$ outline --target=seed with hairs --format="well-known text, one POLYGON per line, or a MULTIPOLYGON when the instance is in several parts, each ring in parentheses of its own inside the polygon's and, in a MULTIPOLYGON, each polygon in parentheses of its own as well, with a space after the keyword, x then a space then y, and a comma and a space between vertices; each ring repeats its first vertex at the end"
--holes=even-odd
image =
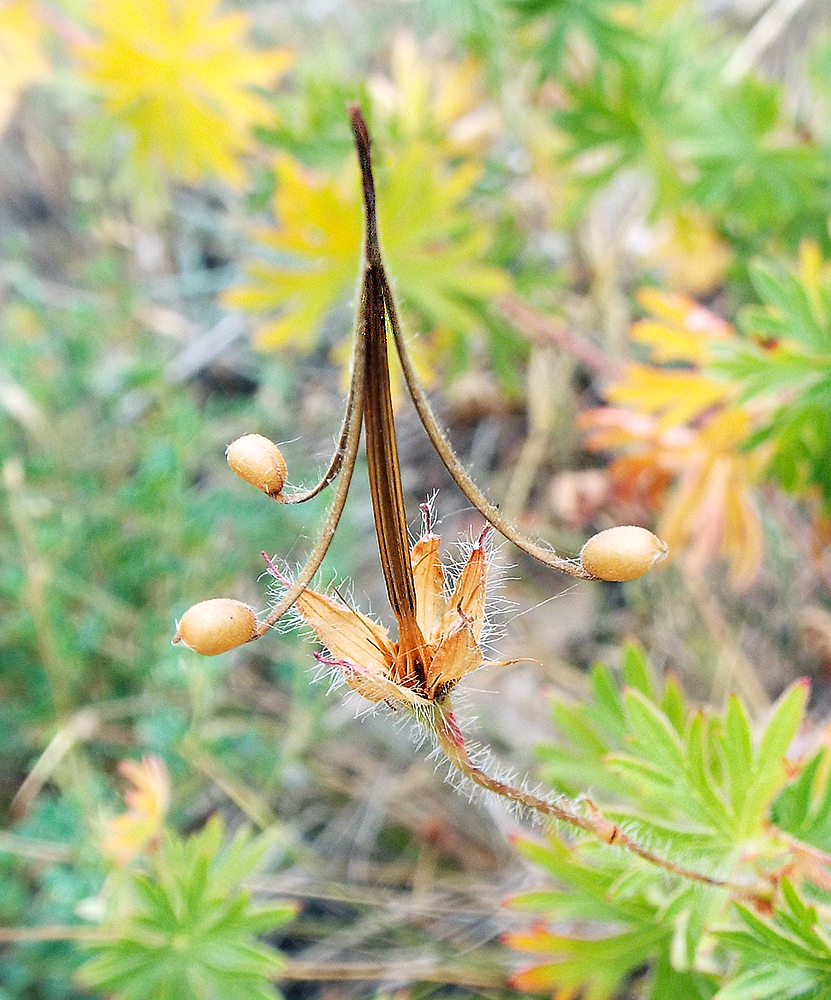
POLYGON ((286 463, 280 451, 272 441, 259 434, 248 434, 237 439, 229 445, 226 451, 227 460, 233 471, 244 480, 272 497, 278 497, 286 481, 287 471, 286 463))
POLYGON ((618 526, 603 531, 590 538, 581 551, 580 560, 583 567, 596 578, 608 581, 626 581, 635 579, 645 574, 653 565, 666 557, 668 549, 666 543, 646 529, 636 526, 618 526))
POLYGON ((256 625, 255 616, 249 607, 236 600, 225 598, 217 598, 201 602, 189 608, 179 622, 173 643, 183 643, 201 655, 215 655, 225 652, 246 642, 252 637, 256 625))

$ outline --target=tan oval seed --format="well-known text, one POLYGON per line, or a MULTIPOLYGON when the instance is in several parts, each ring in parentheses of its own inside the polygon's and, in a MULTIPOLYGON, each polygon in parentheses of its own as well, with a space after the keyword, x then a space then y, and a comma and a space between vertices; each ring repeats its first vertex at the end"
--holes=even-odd
POLYGON ((173 640, 174 644, 181 642, 202 655, 215 655, 225 652, 246 642, 252 637, 256 624, 255 616, 249 607, 236 600, 225 598, 217 598, 201 602, 189 608, 180 620, 173 640))
POLYGON ((644 575, 653 565, 666 557, 668 550, 666 543, 646 529, 636 526, 618 526, 600 532, 588 540, 581 551, 580 560, 583 567, 596 578, 616 582, 632 580, 644 575))
POLYGON ((272 497, 277 497, 283 489, 287 475, 286 463, 280 451, 274 443, 260 434, 247 434, 233 441, 226 450, 227 461, 234 472, 248 483, 272 497))

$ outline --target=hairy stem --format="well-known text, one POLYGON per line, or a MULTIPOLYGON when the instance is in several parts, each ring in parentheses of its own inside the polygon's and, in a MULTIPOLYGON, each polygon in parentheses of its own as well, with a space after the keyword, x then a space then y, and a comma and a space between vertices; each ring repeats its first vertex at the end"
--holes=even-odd
POLYGON ((616 824, 605 817, 595 805, 586 799, 587 814, 583 815, 572 808, 550 802, 522 789, 517 788, 489 775, 471 761, 461 730, 447 702, 443 705, 436 705, 429 723, 439 748, 456 769, 475 784, 493 793, 549 818, 586 831, 605 843, 623 848, 653 865, 680 877, 712 887, 728 891, 734 896, 754 900, 768 900, 770 894, 765 887, 740 886, 687 868, 657 854, 635 841, 616 824))
POLYGON ((438 424, 411 361, 398 320, 391 290, 385 278, 384 292, 391 329, 407 387, 420 419, 438 455, 461 491, 470 502, 494 528, 515 545, 540 562, 575 577, 586 579, 595 578, 577 562, 559 556, 552 550, 529 539, 501 515, 497 507, 480 491, 456 456, 445 434, 438 424))
POLYGON ((343 420, 336 447, 327 469, 318 483, 314 486, 304 490, 299 490, 289 493, 282 492, 275 497, 278 502, 286 504, 296 504, 305 502, 315 497, 334 481, 339 474, 347 452, 350 429, 354 420, 360 421, 360 414, 356 415, 354 378, 350 383, 343 420))
POLYGON ((365 341, 358 336, 353 352, 350 394, 352 401, 351 419, 348 424, 341 464, 342 470, 335 494, 320 535, 304 566, 278 603, 262 621, 258 622, 250 641, 261 637, 289 610, 311 581, 321 564, 330 545, 344 508, 359 447, 364 403, 365 370, 365 341))

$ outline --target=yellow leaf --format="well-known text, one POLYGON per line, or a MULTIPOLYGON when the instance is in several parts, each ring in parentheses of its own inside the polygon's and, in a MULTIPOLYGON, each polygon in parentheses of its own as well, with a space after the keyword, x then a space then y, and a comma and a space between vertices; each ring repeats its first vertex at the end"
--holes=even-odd
POLYGON ((170 803, 170 779, 163 761, 153 754, 142 757, 141 761, 126 760, 119 763, 118 771, 131 783, 124 795, 127 811, 110 820, 101 850, 120 864, 126 864, 139 855, 152 848, 161 833, 170 803))
POLYGON ((820 245, 815 241, 806 239, 801 242, 799 249, 799 261, 798 276, 808 295, 813 313, 822 325, 826 325, 829 321, 828 311, 823 293, 823 286, 831 283, 831 260, 825 260, 820 245))
POLYGON ((611 403, 627 405, 637 412, 657 415, 661 427, 684 424, 697 417, 704 411, 725 401, 730 395, 730 387, 723 383, 716 382, 697 371, 668 369, 636 364, 630 364, 626 366, 624 379, 610 386, 604 394, 611 403))
POLYGON ((482 70, 479 61, 472 57, 459 61, 444 60, 421 51, 414 35, 410 32, 402 32, 393 39, 390 58, 390 76, 374 76, 369 82, 374 121, 386 131, 409 142, 423 138, 456 152, 469 152, 496 132, 499 120, 496 112, 487 106, 481 84, 482 70))
POLYGON ((630 331, 631 340, 649 346, 652 360, 658 363, 664 363, 674 361, 685 361, 701 364, 708 360, 708 345, 702 340, 701 336, 683 328, 674 328, 658 320, 644 319, 634 323, 630 331))
POLYGON ((664 279, 670 288, 695 295, 703 295, 711 292, 721 284, 733 255, 729 244, 720 237, 706 213, 696 209, 687 209, 680 212, 668 221, 664 231, 649 255, 649 259, 662 270, 664 279))
POLYGON ((281 264, 253 261, 246 267, 248 282, 227 292, 223 298, 228 306, 258 312, 280 309, 280 315, 255 327, 255 342, 259 348, 272 349, 291 345, 308 351, 313 346, 318 329, 333 306, 356 281, 360 264, 362 222, 357 165, 348 160, 338 177, 323 178, 308 171, 289 155, 279 155, 273 163, 277 181, 272 208, 279 227, 275 229, 258 228, 253 234, 265 249, 289 259, 291 263, 281 264))
POLYGON ((31 84, 43 79, 49 74, 50 68, 41 48, 43 30, 37 16, 28 0, 15 0, 0 7, 0 134, 4 131, 14 113, 20 93, 31 84))
MULTIPOLYGON (((312 346, 326 315, 354 289, 359 270, 362 239, 362 219, 357 168, 351 155, 337 175, 325 178, 310 172, 286 154, 275 158, 276 185, 273 208, 278 228, 258 231, 254 235, 271 258, 248 263, 245 283, 225 293, 224 301, 230 306, 258 312, 278 311, 277 315, 260 321, 255 328, 255 341, 262 348, 275 348, 290 344, 306 350, 312 346)), ((501 269, 482 262, 493 234, 483 223, 477 222, 463 206, 480 172, 472 162, 450 165, 427 143, 412 142, 403 148, 391 169, 377 168, 378 208, 384 255, 400 301, 433 326, 440 326, 452 332, 467 332, 480 321, 472 301, 489 299, 508 289, 508 276, 501 269)))
POLYGON ((271 85, 291 64, 294 56, 285 49, 254 50, 244 41, 251 22, 244 13, 218 14, 218 0, 95 0, 91 17, 97 40, 78 46, 86 78, 103 92, 105 106, 116 124, 132 136, 131 156, 140 160, 151 159, 175 177, 193 183, 213 174, 239 185, 245 178, 237 159, 250 148, 252 127, 273 121, 272 109, 251 88, 271 85))

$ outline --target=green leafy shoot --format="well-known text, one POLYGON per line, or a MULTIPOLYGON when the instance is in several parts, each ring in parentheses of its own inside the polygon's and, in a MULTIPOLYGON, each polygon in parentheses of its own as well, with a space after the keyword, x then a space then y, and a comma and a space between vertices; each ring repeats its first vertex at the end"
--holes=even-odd
POLYGON ((540 751, 547 778, 559 789, 574 792, 580 778, 597 796, 609 796, 622 818, 712 860, 713 864, 730 866, 733 853, 760 833, 771 804, 789 779, 785 755, 801 721, 808 691, 806 683, 799 681, 781 695, 764 730, 754 742, 747 713, 738 698, 731 697, 723 714, 690 711, 676 682, 670 678, 660 692, 647 675, 643 654, 630 646, 623 666, 624 690, 619 690, 606 666, 592 667, 593 701, 584 706, 554 706, 555 723, 568 739, 568 747, 544 746, 540 751))
MULTIPOLYGON (((615 995, 620 985, 634 970, 652 963, 656 982, 671 978, 678 997, 711 997, 715 989, 715 977, 696 972, 693 967, 696 942, 714 903, 714 892, 684 885, 639 869, 633 871, 631 859, 588 843, 568 847, 554 834, 543 844, 523 839, 518 842, 521 853, 556 879, 558 890, 525 893, 508 901, 513 910, 545 911, 547 921, 569 927, 569 931, 554 932, 547 924, 537 923, 526 931, 506 935, 505 943, 516 950, 534 953, 542 960, 513 974, 510 985, 526 991, 561 991, 566 997, 581 989, 586 1000, 605 1000, 615 995)), ((653 996, 658 1000, 661 995, 653 982, 653 996)))
MULTIPOLYGON (((776 702, 763 726, 754 726, 739 698, 731 695, 723 712, 697 710, 689 706, 675 679, 655 683, 643 653, 633 645, 625 651, 620 686, 608 668, 598 664, 591 670, 592 700, 577 706, 554 705, 554 717, 564 745, 541 748, 546 776, 556 789, 571 792, 581 780, 603 813, 644 842, 657 846, 665 857, 708 871, 725 882, 724 887, 701 885, 644 865, 587 840, 569 844, 552 832, 545 843, 521 839, 520 851, 553 878, 556 886, 511 899, 512 908, 543 913, 545 919, 506 939, 511 948, 536 954, 538 961, 516 973, 511 982, 519 988, 608 1000, 636 970, 649 967, 645 995, 660 1000, 673 996, 710 998, 730 978, 732 938, 725 932, 716 946, 714 935, 731 900, 743 904, 736 910, 750 927, 740 942, 761 926, 774 937, 792 928, 785 919, 782 930, 772 929, 746 907, 748 899, 760 913, 769 913, 780 892, 795 922, 809 912, 783 878, 787 872, 808 892, 821 891, 829 882, 824 855, 808 845, 825 835, 831 792, 825 754, 817 755, 803 771, 785 757, 803 718, 808 691, 805 681, 795 682, 776 702)), ((758 996, 792 997, 801 993, 772 991, 758 996)), ((756 994, 730 993, 732 999, 756 994)))
POLYGON ((147 873, 127 870, 114 882, 107 915, 100 928, 100 938, 90 945, 95 954, 78 972, 83 985, 107 992, 118 1000, 142 1000, 151 996, 160 1000, 202 1000, 206 997, 221 997, 225 1000, 273 1000, 277 995, 270 982, 283 963, 281 955, 255 942, 255 936, 286 922, 294 913, 293 906, 261 906, 252 904, 248 893, 239 886, 260 865, 269 843, 265 835, 255 840, 243 829, 224 847, 224 823, 215 815, 200 832, 186 838, 166 831, 159 850, 152 856, 147 873))
POLYGON ((831 842, 831 749, 826 747, 814 755, 800 773, 798 778, 785 788, 774 804, 773 819, 777 826, 800 841, 826 850, 831 842))
POLYGON ((819 1000, 831 999, 831 941, 826 930, 820 926, 816 909, 804 902, 795 888, 786 878, 781 883, 783 906, 775 911, 772 921, 766 921, 745 906, 735 906, 742 925, 739 929, 725 929, 719 932, 719 939, 738 955, 738 974, 716 994, 717 1000, 819 1000))
POLYGON ((510 6, 516 10, 522 19, 539 21, 541 36, 538 47, 539 72, 541 76, 558 77, 564 60, 576 40, 590 46, 599 60, 626 60, 638 53, 643 41, 631 25, 633 11, 641 5, 641 0, 510 0, 510 6))
POLYGON ((715 369, 740 384, 744 401, 755 400, 762 413, 756 430, 747 443, 749 449, 765 444, 771 451, 769 473, 786 491, 800 493, 818 491, 825 513, 831 512, 831 452, 827 446, 831 436, 831 264, 821 261, 817 245, 804 244, 798 272, 756 261, 751 267, 750 275, 762 305, 745 309, 740 317, 740 327, 747 339, 732 345, 715 369))

